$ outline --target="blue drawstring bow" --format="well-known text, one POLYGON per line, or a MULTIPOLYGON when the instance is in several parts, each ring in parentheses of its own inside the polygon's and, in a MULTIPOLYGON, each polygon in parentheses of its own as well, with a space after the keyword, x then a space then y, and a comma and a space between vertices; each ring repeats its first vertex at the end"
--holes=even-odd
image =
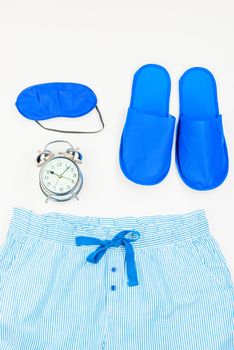
POLYGON ((97 264, 109 248, 114 247, 118 247, 122 245, 125 247, 125 252, 126 252, 125 256, 127 272, 128 280, 128 286, 134 286, 138 285, 138 280, 135 261, 134 256, 134 251, 131 242, 135 241, 140 238, 140 234, 138 231, 130 230, 124 230, 115 235, 112 240, 101 240, 93 237, 83 236, 76 236, 76 246, 87 245, 99 245, 99 247, 93 252, 87 256, 86 260, 91 263, 97 264), (125 238, 125 236, 131 232, 134 238, 125 238))

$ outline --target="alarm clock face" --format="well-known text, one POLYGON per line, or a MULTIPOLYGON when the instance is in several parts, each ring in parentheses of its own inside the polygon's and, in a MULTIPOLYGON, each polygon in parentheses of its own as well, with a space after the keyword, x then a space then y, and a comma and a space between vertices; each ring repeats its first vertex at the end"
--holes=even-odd
POLYGON ((65 157, 54 157, 54 158, 46 162, 41 169, 40 178, 41 185, 47 190, 52 193, 59 195, 63 195, 74 190, 78 183, 80 174, 78 167, 73 161, 65 157))

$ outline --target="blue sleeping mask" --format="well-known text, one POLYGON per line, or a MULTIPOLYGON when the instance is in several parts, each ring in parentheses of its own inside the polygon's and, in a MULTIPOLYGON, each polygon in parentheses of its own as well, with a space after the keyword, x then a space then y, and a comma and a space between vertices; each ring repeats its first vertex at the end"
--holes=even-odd
POLYGON ((80 133, 78 134, 96 133, 100 131, 104 128, 104 123, 100 112, 97 106, 97 98, 94 92, 88 87, 84 85, 76 83, 53 82, 53 83, 38 84, 24 89, 18 96, 16 102, 16 106, 19 112, 25 117, 34 121, 43 128, 47 130, 66 133, 80 133), (75 118, 83 116, 92 111, 95 107, 101 123, 101 129, 94 131, 67 131, 48 128, 42 125, 40 121, 58 117, 75 118))

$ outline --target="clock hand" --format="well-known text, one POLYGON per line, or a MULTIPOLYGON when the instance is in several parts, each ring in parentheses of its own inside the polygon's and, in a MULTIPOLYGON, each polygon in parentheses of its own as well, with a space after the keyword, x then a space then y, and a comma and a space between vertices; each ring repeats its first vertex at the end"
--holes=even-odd
POLYGON ((65 172, 71 167, 71 165, 65 169, 62 173, 61 175, 60 173, 60 177, 62 177, 65 172))
POLYGON ((58 176, 58 178, 54 186, 56 190, 56 187, 60 178, 58 176))
POLYGON ((59 177, 60 176, 53 171, 50 171, 50 173, 55 175, 59 177))
POLYGON ((61 176, 62 178, 70 180, 74 180, 73 179, 63 176, 61 176))

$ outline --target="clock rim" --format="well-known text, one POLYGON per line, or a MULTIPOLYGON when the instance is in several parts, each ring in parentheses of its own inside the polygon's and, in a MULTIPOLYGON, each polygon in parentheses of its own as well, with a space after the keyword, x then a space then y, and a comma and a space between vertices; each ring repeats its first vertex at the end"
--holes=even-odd
POLYGON ((58 155, 51 158, 45 162, 42 166, 40 170, 39 177, 39 181, 41 189, 44 193, 46 195, 53 195, 57 197, 61 197, 69 195, 71 193, 73 197, 74 195, 75 190, 80 187, 81 188, 83 182, 82 177, 82 175, 79 167, 74 160, 70 159, 71 158, 64 156, 60 156, 58 155), (66 192, 60 193, 49 190, 44 184, 42 177, 43 171, 46 165, 51 161, 55 159, 62 159, 60 158, 68 160, 74 164, 75 165, 78 172, 78 178, 76 183, 74 187, 70 190, 66 192))

